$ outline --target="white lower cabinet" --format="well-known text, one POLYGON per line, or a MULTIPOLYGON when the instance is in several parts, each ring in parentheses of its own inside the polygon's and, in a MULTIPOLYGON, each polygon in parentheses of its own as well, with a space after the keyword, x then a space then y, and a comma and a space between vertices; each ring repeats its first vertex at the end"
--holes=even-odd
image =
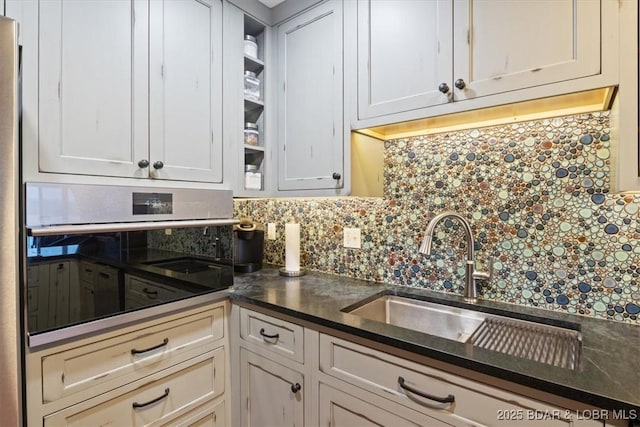
POLYGON ((372 427, 376 426, 389 427, 412 427, 424 425, 436 427, 450 425, 406 408, 400 409, 390 401, 360 390, 355 390, 350 386, 343 384, 333 387, 320 382, 319 387, 319 411, 320 421, 318 425, 336 427, 372 427))
POLYGON ((316 424, 309 421, 308 405, 313 405, 313 401, 305 397, 311 393, 310 384, 306 380, 312 367, 304 356, 310 353, 305 351, 305 345, 311 344, 313 340, 307 338, 305 328, 293 323, 245 308, 234 306, 231 312, 231 322, 234 326, 235 335, 232 339, 232 367, 231 376, 240 382, 235 388, 238 399, 234 404, 235 412, 232 424, 244 427, 272 427, 282 426, 299 427, 316 424))
POLYGON ((304 363, 304 330, 301 326, 265 315, 257 312, 245 309, 241 309, 240 314, 240 337, 244 342, 252 344, 277 355, 300 363, 304 363))
POLYGON ((165 427, 173 426, 171 427, 226 427, 227 425, 226 404, 224 400, 222 401, 218 401, 203 405, 176 419, 166 424, 161 425, 165 427))
POLYGON ((175 372, 123 395, 88 408, 86 403, 79 404, 44 418, 44 426, 78 426, 101 425, 141 426, 167 421, 191 406, 194 406, 218 396, 224 392, 224 347, 182 363, 169 370, 180 369, 175 372))
POLYGON ((368 392, 359 392, 356 396, 366 401, 368 394, 373 393, 395 403, 397 408, 407 407, 434 419, 426 418, 420 425, 431 426, 440 422, 445 425, 468 426, 539 426, 543 420, 545 426, 602 426, 602 422, 576 419, 564 408, 551 405, 481 383, 438 370, 325 334, 320 334, 320 371, 332 377, 353 385, 368 392))
POLYGON ((187 294, 177 288, 129 275, 125 273, 125 309, 129 310, 178 299, 187 294))
POLYGON ((227 300, 169 315, 161 319, 150 320, 117 330, 34 351, 28 351, 25 357, 26 377, 27 425, 68 426, 111 425, 115 426, 178 425, 225 426, 229 417, 227 413, 228 366, 227 300))
POLYGON ((304 425, 304 406, 303 397, 304 378, 302 374, 284 365, 277 363, 243 348, 240 352, 240 376, 241 385, 240 402, 246 402, 246 410, 241 413, 241 426, 263 427, 272 426, 285 426, 300 427, 304 425))
POLYGON ((71 300, 77 297, 78 290, 77 269, 76 261, 67 259, 53 262, 34 264, 27 267, 27 292, 29 321, 28 325, 29 331, 39 331, 75 321, 80 316, 76 313, 71 309, 78 304, 71 304, 71 300))
POLYGON ((528 395, 526 387, 513 384, 518 393, 512 391, 511 384, 489 378, 485 382, 450 373, 457 372, 455 365, 445 371, 382 351, 379 344, 371 343, 371 347, 354 343, 344 334, 340 338, 314 330, 314 325, 303 326, 281 318, 277 313, 255 311, 247 307, 233 306, 231 310, 232 344, 232 381, 239 377, 240 384, 232 385, 233 415, 232 425, 259 427, 308 425, 333 427, 404 426, 500 426, 603 427, 602 421, 576 417, 578 410, 594 411, 596 408, 533 390, 528 395))

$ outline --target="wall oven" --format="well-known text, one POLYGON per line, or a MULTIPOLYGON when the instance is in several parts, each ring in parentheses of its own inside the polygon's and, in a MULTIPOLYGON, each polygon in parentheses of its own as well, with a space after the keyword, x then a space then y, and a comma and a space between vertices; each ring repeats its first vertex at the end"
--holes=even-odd
POLYGON ((26 318, 27 344, 32 348, 107 329, 221 298, 233 284, 233 243, 232 193, 226 190, 170 189, 66 184, 27 183, 25 189, 25 274, 23 292, 26 296, 26 318))

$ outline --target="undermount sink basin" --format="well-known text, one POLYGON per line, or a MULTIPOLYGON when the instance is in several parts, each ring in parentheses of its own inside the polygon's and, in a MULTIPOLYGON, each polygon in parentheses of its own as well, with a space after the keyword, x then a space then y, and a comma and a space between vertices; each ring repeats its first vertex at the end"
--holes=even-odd
POLYGON ((385 295, 352 310, 349 313, 372 320, 378 321, 462 342, 466 342, 476 329, 481 325, 485 318, 484 313, 459 308, 445 305, 402 297, 385 295))
POLYGON ((569 369, 577 369, 581 350, 581 337, 578 324, 565 328, 453 306, 446 304, 393 295, 383 295, 371 301, 354 304, 342 311, 364 318, 472 345, 569 369))

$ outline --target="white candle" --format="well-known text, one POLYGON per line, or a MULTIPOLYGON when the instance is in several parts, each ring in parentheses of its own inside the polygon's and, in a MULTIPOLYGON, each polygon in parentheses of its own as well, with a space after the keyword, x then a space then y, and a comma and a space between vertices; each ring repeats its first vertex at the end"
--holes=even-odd
POLYGON ((285 271, 298 272, 300 271, 300 224, 288 223, 285 226, 285 271))

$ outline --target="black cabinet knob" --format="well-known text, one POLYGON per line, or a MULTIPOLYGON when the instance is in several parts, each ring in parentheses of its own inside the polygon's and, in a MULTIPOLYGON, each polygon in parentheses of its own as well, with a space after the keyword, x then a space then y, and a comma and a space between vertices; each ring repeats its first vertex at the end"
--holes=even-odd
POLYGON ((438 89, 441 93, 446 94, 450 91, 449 86, 448 87, 447 83, 444 82, 439 85, 438 89))
POLYGON ((301 385, 298 383, 291 385, 291 390, 294 394, 301 390, 301 385))
POLYGON ((341 174, 337 172, 335 172, 332 174, 332 178, 335 180, 337 180, 341 179, 341 174))
POLYGON ((153 163, 153 168, 158 170, 163 168, 164 165, 162 161, 157 161, 153 163))
POLYGON ((145 159, 138 161, 138 167, 141 168, 145 168, 149 166, 149 161, 145 159))
POLYGON ((461 90, 465 88, 466 86, 466 84, 463 79, 457 79, 454 84, 457 89, 461 90))

